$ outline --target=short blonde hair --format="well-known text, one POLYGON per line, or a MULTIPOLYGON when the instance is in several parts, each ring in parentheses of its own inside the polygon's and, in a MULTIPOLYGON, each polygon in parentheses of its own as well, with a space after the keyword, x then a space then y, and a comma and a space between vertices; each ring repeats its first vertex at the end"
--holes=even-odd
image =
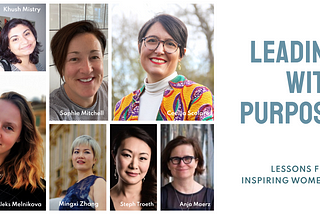
POLYGON ((80 145, 87 145, 91 146, 92 149, 94 154, 94 157, 98 159, 100 157, 101 153, 101 149, 99 145, 95 139, 88 135, 82 135, 78 137, 73 141, 71 148, 72 153, 74 152, 74 148, 80 145))

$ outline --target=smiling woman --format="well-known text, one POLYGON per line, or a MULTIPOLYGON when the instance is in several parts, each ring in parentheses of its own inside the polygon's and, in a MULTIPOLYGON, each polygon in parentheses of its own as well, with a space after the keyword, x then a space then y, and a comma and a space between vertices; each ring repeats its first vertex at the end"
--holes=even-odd
POLYGON ((46 210, 46 202, 45 183, 43 169, 43 150, 42 139, 37 129, 33 112, 31 107, 22 95, 14 92, 9 92, 1 95, 0 100, 0 192, 1 210, 46 210))
POLYGON ((106 184, 105 179, 102 178, 93 174, 93 168, 99 157, 101 153, 101 149, 98 143, 90 136, 87 135, 83 135, 76 138, 72 144, 71 148, 72 154, 72 163, 78 174, 78 181, 72 186, 68 188, 66 196, 62 200, 59 205, 59 210, 106 210, 106 184))
POLYGON ((156 145, 153 139, 143 130, 137 127, 129 127, 120 132, 114 140, 112 148, 112 155, 114 163, 116 167, 114 174, 115 178, 119 180, 116 185, 111 188, 110 193, 110 210, 157 210, 156 183, 156 145))
POLYGON ((1 32, 1 39, 0 37, 1 44, 0 48, 2 57, 0 65, 0 71, 44 71, 44 69, 39 62, 39 54, 41 45, 37 40, 37 33, 34 27, 28 20, 20 19, 12 19, 8 22, 7 22, 1 32))
POLYGON ((107 110, 108 103, 107 94, 107 82, 103 80, 104 71, 103 68, 103 59, 106 46, 106 39, 104 35, 98 28, 95 22, 91 21, 79 21, 67 25, 59 30, 52 39, 51 44, 52 55, 61 79, 64 81, 64 84, 50 94, 50 120, 107 120, 108 111, 107 110))
POLYGON ((146 22, 140 30, 138 37, 138 46, 141 64, 147 76, 142 87, 121 99, 116 105, 114 109, 114 120, 167 120, 171 121, 176 120, 198 120, 207 121, 214 119, 213 95, 207 87, 194 82, 187 79, 183 76, 177 74, 176 69, 180 67, 180 63, 186 53, 186 49, 188 33, 185 25, 179 18, 165 14, 161 14, 146 22))
POLYGON ((161 170, 164 177, 172 177, 173 181, 161 188, 161 210, 214 210, 214 193, 213 189, 205 187, 194 180, 194 175, 201 174, 204 172, 204 159, 198 142, 196 138, 187 138, 183 136, 178 136, 169 142, 162 152, 161 161, 161 170))

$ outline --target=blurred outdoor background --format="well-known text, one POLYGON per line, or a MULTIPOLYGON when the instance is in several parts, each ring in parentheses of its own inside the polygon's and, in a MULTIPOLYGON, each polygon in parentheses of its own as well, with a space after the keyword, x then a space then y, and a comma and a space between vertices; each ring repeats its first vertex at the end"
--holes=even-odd
POLYGON ((214 93, 214 53, 213 49, 214 17, 214 4, 170 4, 146 3, 136 4, 136 2, 123 4, 116 4, 111 6, 112 22, 112 95, 112 108, 114 108, 116 102, 133 91, 139 89, 143 84, 146 73, 140 64, 138 48, 138 33, 143 24, 156 15, 162 13, 173 15, 179 18, 186 24, 188 31, 187 52, 181 62, 181 70, 177 72, 187 77, 188 79, 206 86, 214 93))

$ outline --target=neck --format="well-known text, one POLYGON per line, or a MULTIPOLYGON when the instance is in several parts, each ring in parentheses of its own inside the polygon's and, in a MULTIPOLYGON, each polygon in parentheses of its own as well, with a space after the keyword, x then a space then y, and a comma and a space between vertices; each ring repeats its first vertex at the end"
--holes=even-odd
POLYGON ((194 188, 196 183, 193 178, 187 179, 176 179, 176 177, 172 183, 171 183, 174 188, 178 191, 182 193, 189 194, 194 192, 194 188))
POLYGON ((18 64, 25 65, 29 65, 31 63, 29 57, 30 56, 25 56, 21 57, 17 57, 20 61, 21 59, 21 63, 18 64))
POLYGON ((76 96, 78 95, 74 95, 74 97, 71 90, 70 91, 68 85, 65 83, 63 86, 66 93, 69 99, 71 100, 78 105, 84 108, 88 108, 92 106, 94 103, 96 99, 97 93, 92 97, 86 98, 82 98, 76 96))
POLYGON ((91 175, 94 175, 92 170, 88 171, 79 171, 78 169, 78 182, 91 175))
POLYGON ((167 78, 170 78, 166 81, 169 81, 173 79, 173 78, 177 76, 177 72, 175 71, 172 72, 172 73, 165 77, 161 76, 160 77, 156 76, 152 76, 148 74, 147 75, 147 80, 146 78, 145 83, 155 83, 167 78))
POLYGON ((117 187, 116 188, 118 195, 122 195, 126 198, 131 198, 140 197, 140 195, 142 188, 142 181, 139 182, 139 183, 132 185, 125 184, 125 183, 120 180, 119 180, 115 187, 117 187))

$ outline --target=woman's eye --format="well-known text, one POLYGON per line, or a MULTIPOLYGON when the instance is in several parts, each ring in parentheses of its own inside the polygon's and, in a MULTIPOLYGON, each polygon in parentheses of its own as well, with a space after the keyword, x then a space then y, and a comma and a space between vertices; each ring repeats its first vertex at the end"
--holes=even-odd
POLYGON ((24 35, 26 36, 30 35, 30 32, 28 32, 24 35))
POLYGON ((148 38, 147 43, 157 43, 159 41, 156 39, 149 39, 148 38))
POLYGON ((14 42, 18 41, 18 38, 14 38, 13 40, 12 38, 12 42, 14 42))
POLYGON ((148 159, 144 157, 140 157, 140 160, 146 160, 148 159))
POLYGON ((167 42, 165 43, 169 46, 171 46, 175 47, 176 46, 174 42, 167 42))
POLYGON ((127 157, 131 157, 131 155, 127 154, 122 154, 122 156, 127 157))
POLYGON ((13 128, 11 126, 8 126, 4 128, 8 130, 10 131, 13 131, 13 128))
POLYGON ((72 62, 77 61, 78 61, 78 58, 70 58, 69 61, 74 61, 72 62))
POLYGON ((101 57, 97 56, 93 56, 92 59, 99 59, 101 57))
POLYGON ((78 154, 79 152, 78 151, 74 151, 74 154, 78 154))

